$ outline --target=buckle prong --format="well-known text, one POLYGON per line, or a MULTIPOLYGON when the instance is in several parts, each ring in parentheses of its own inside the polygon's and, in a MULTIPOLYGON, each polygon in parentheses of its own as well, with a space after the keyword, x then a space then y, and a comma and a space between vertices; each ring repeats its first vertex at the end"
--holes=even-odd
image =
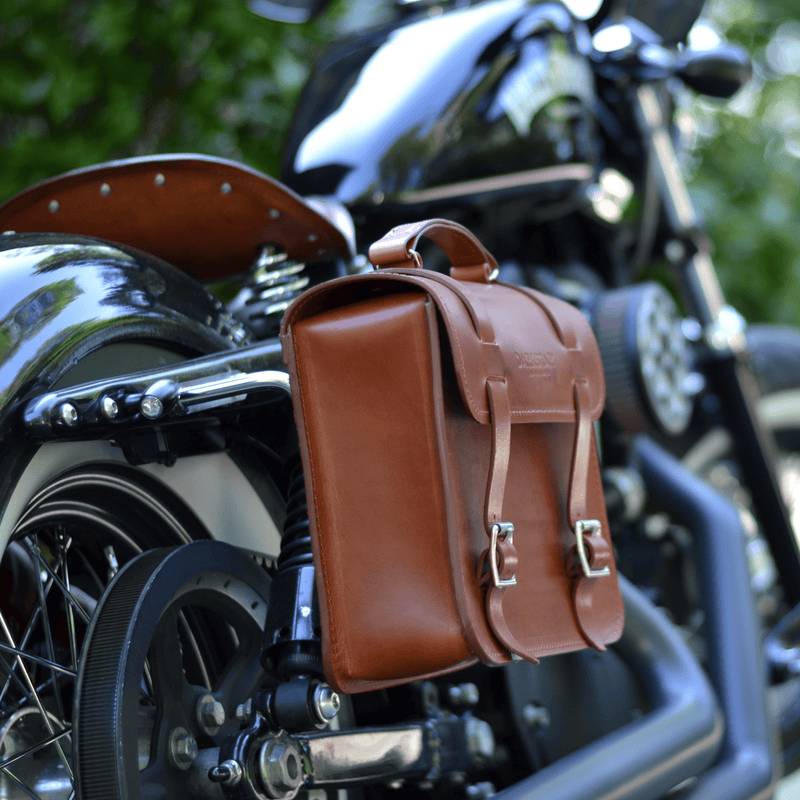
POLYGON ((489 562, 493 585, 499 588, 513 586, 517 583, 515 575, 512 575, 509 579, 501 580, 499 575, 497 546, 501 536, 503 541, 513 545, 513 538, 514 528, 513 523, 501 522, 492 524, 490 531, 489 562))
POLYGON ((596 570, 592 569, 589 562, 583 537, 585 532, 590 536, 601 536, 601 524, 599 520, 578 520, 575 524, 574 532, 576 539, 576 545, 578 557, 585 577, 594 578, 611 575, 609 566, 596 570))

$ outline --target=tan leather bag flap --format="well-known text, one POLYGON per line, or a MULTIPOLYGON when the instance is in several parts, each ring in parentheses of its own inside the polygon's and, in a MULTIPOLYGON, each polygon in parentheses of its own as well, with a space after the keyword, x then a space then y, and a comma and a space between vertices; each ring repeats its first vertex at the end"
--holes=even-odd
POLYGON ((605 399, 605 387, 599 352, 588 322, 578 309, 533 290, 492 282, 491 275, 496 264, 493 258, 474 237, 460 237, 460 227, 448 220, 435 220, 397 227, 370 249, 370 257, 376 266, 424 287, 437 304, 447 331, 462 396, 475 421, 486 423, 491 420, 485 381, 490 377, 506 379, 512 423, 549 422, 576 422, 576 413, 573 386, 575 380, 585 380, 588 388, 588 404, 585 412, 594 420, 600 417, 605 399), (433 272, 418 270, 422 263, 413 247, 423 234, 446 248, 452 264, 451 279, 433 272), (508 290, 498 292, 498 285, 508 290))

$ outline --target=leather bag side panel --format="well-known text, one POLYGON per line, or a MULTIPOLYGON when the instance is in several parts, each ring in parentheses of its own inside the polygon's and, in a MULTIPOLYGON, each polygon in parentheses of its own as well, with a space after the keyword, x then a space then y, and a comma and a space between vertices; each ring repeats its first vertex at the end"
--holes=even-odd
POLYGON ((328 681, 340 691, 366 691, 458 668, 475 660, 460 624, 447 548, 447 516, 453 504, 444 491, 440 453, 434 376, 440 361, 435 315, 424 292, 408 292, 395 296, 379 297, 321 313, 293 325, 290 331, 294 363, 290 363, 296 408, 301 407, 303 421, 298 417, 321 609, 324 665, 328 681))

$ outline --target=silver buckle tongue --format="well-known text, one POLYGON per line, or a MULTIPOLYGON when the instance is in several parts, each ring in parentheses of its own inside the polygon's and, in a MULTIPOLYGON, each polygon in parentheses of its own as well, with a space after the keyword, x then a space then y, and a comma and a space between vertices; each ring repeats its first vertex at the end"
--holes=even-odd
POLYGON ((577 552, 582 569, 585 576, 591 578, 601 577, 610 575, 610 568, 607 566, 601 569, 593 570, 590 565, 587 555, 583 536, 585 532, 589 532, 589 536, 601 536, 601 524, 599 520, 578 520, 575 524, 574 532, 576 537, 577 552))
POLYGON ((489 562, 493 585, 499 588, 513 586, 517 583, 515 575, 506 580, 500 580, 499 573, 497 547, 499 538, 503 536, 503 541, 513 545, 513 539, 514 527, 512 523, 502 522, 491 525, 490 536, 489 562))

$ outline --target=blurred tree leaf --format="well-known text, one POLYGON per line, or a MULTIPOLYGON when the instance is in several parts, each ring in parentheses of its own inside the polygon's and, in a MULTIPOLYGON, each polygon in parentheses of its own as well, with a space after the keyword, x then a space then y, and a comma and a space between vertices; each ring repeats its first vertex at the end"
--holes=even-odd
POLYGON ((310 64, 330 31, 335 13, 294 29, 253 15, 243 0, 0 0, 0 112, 0 149, 4 167, 0 175, 0 202, 33 183, 71 169, 115 158, 166 152, 200 152, 239 160, 275 175, 283 136, 310 64))
MULTIPOLYGON (((0 155, 0 201, 35 182, 71 169, 115 158, 166 152, 199 152, 237 159, 275 176, 284 134, 311 62, 332 30, 337 9, 304 26, 287 26, 251 14, 242 0, 0 0, 0 155)), ((794 0, 712 0, 706 10, 709 21, 723 36, 748 48, 755 61, 756 77, 730 104, 695 99, 688 108, 699 133, 692 157, 691 189, 715 244, 717 264, 729 299, 751 320, 773 320, 800 325, 800 29, 794 0)))
POLYGON ((708 21, 727 39, 747 47, 754 59, 754 80, 726 105, 696 98, 687 109, 696 122, 699 135, 695 150, 691 190, 705 221, 715 248, 715 261, 728 299, 751 321, 772 321, 800 326, 800 25, 790 20, 797 14, 796 4, 787 1, 715 0, 706 9, 708 21))

